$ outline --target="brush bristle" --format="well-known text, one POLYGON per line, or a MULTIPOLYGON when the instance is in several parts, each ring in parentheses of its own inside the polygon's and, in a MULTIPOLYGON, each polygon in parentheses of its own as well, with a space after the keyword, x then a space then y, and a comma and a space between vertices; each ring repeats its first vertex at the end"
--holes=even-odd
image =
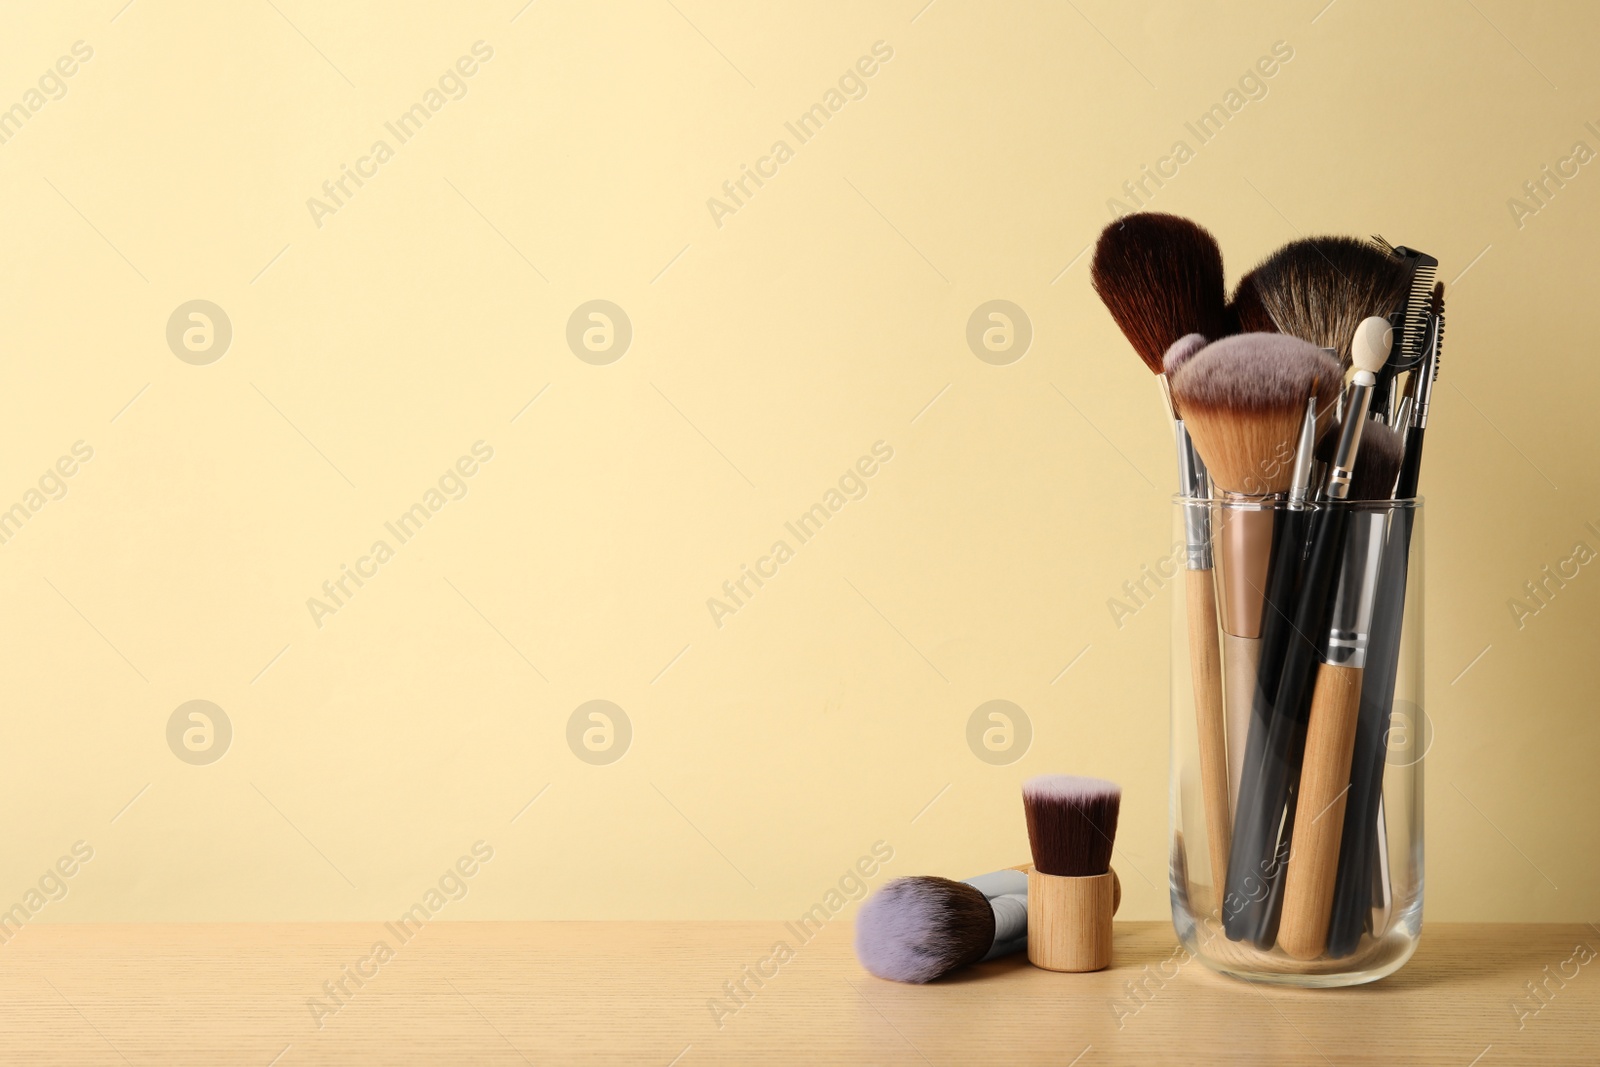
POLYGON ((1195 331, 1207 337, 1220 337, 1228 332, 1221 251, 1210 233, 1190 220, 1163 213, 1135 213, 1108 225, 1098 239, 1091 266, 1092 284, 1125 336, 1152 373, 1162 373, 1162 358, 1171 343, 1195 331))
MULTIPOLYGON (((1347 498, 1351 500, 1383 500, 1392 498, 1404 453, 1403 436, 1380 421, 1369 419, 1363 426, 1347 498)), ((1331 425, 1318 440, 1314 454, 1321 463, 1329 463, 1333 458, 1341 432, 1340 425, 1331 425)))
POLYGON ((1169 380, 1175 406, 1180 412, 1216 486, 1228 492, 1262 495, 1287 491, 1293 470, 1292 458, 1309 397, 1316 396, 1320 424, 1329 418, 1343 382, 1335 359, 1311 343, 1283 334, 1240 334, 1208 345, 1169 380))
POLYGON ((1242 278, 1236 287, 1235 294, 1229 305, 1229 311, 1238 333, 1272 333, 1281 332, 1265 308, 1257 287, 1258 273, 1252 270, 1242 278))
POLYGON ((923 984, 982 958, 993 945, 995 930, 994 908, 979 890, 969 884, 933 876, 900 877, 888 883, 861 905, 855 920, 855 951, 865 969, 882 979, 923 984))
POLYGON ((1023 797, 1029 837, 1035 867, 1043 874, 1078 877, 1103 874, 1108 870, 1113 849, 1121 798, 1121 787, 1107 780, 1067 775, 1045 775, 1028 779, 1023 785, 1023 797))
POLYGON ((1371 315, 1386 317, 1407 307, 1409 275, 1403 260, 1392 257, 1375 244, 1351 238, 1319 237, 1294 241, 1279 249, 1246 276, 1256 297, 1279 331, 1298 337, 1319 347, 1335 349, 1343 366, 1350 361, 1350 346, 1357 324, 1371 315))
POLYGON ((1444 317, 1444 283, 1440 282, 1435 284, 1430 297, 1430 312, 1439 318, 1438 331, 1438 337, 1436 343, 1438 354, 1434 364, 1433 377, 1436 382, 1443 357, 1443 335, 1445 326, 1444 317))
POLYGON ((1180 338, 1171 345, 1164 354, 1162 364, 1164 373, 1170 378, 1208 344, 1207 338, 1199 333, 1190 333, 1180 338))
POLYGON ((1369 420, 1362 430, 1360 443, 1352 473, 1349 496, 1353 500, 1384 500, 1392 498, 1403 457, 1403 440, 1399 433, 1378 421, 1369 420))

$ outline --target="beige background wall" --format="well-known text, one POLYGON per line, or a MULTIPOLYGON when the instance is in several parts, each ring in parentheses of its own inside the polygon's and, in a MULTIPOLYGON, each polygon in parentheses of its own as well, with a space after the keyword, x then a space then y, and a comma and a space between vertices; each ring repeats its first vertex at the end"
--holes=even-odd
POLYGON ((1507 206, 1523 185, 1600 135, 1600 88, 1590 55, 1600 19, 1586 4, 1308 2, 730 5, 691 0, 414 5, 102 1, 8 7, 0 40, 0 106, 18 102, 80 40, 94 53, 1 144, 0 504, 28 512, 0 550, 4 904, 19 900, 79 840, 93 850, 37 920, 390 918, 422 895, 480 839, 493 849, 444 918, 772 917, 797 915, 880 840, 894 853, 876 874, 974 874, 1026 858, 1017 782, 1043 770, 1094 772, 1124 782, 1124 916, 1165 916, 1168 593, 1117 626, 1106 601, 1168 550, 1170 451, 1153 386, 1088 288, 1086 247, 1109 217, 1106 201, 1183 139, 1196 151, 1152 200, 1215 230, 1231 277, 1296 233, 1379 233, 1437 254, 1450 299, 1450 340, 1428 450, 1428 917, 1436 919, 1590 919, 1600 912, 1594 653, 1600 622, 1600 562, 1587 565, 1519 628, 1508 601, 1582 542, 1600 551, 1592 312, 1600 218, 1600 165, 1586 164, 1533 215, 1507 206), (1018 762, 990 766, 968 748, 968 717, 990 699, 1021 706, 1034 736, 1018 762), (968 348, 967 318, 993 298, 1021 306, 1034 333, 1022 359, 994 366, 968 348), (597 698, 623 708, 633 735, 622 760, 593 766, 568 747, 568 717, 597 698), (594 298, 623 308, 633 336, 620 360, 595 366, 568 348, 568 317, 594 298), (195 366, 168 347, 168 317, 189 300, 213 301, 233 328, 222 358, 195 366), (221 760, 193 765, 167 739, 175 708, 211 700, 233 731, 221 760), (1280 43, 1291 55, 1208 144, 1184 130, 1280 43), (879 443, 889 457, 806 544, 785 530, 879 443), (806 144, 785 129, 879 43, 888 57, 806 144), (385 530, 480 442, 491 453, 405 544, 385 530), (405 144, 386 129, 481 40, 485 59, 405 144), (382 539, 394 554, 319 626, 306 602, 382 539), (706 602, 783 539, 794 552, 737 611, 714 623, 706 602), (27 492, 79 440, 92 450, 54 499, 29 512, 27 492), (758 163, 774 174, 729 214, 707 200, 758 163), (370 174, 337 205, 321 189, 345 164, 370 174), (361 164, 381 138, 393 157, 361 164), (762 164, 780 138, 793 157, 762 164))

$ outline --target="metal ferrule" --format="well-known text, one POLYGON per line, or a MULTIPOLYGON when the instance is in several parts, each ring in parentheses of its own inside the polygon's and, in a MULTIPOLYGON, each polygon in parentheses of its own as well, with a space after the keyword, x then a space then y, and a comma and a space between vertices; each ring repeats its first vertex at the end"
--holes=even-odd
MULTIPOLYGON (((1179 472, 1179 484, 1182 495, 1195 501, 1207 501, 1210 495, 1209 475, 1182 421, 1176 419, 1173 423, 1179 472)), ((1209 510, 1207 503, 1191 503, 1185 507, 1185 530, 1188 570, 1207 570, 1213 567, 1209 510)))
POLYGON ((1363 510, 1352 513, 1344 547, 1324 659, 1331 665, 1360 669, 1365 667, 1375 595, 1375 588, 1386 531, 1388 510, 1363 510))
POLYGON ((1296 449, 1286 507, 1292 510, 1301 510, 1305 508, 1309 490, 1312 480, 1316 434, 1316 399, 1314 395, 1307 400, 1306 411, 1296 449))
POLYGON ((1330 468, 1326 491, 1327 498, 1334 500, 1345 500, 1348 496, 1355 458, 1374 387, 1373 375, 1359 371, 1348 388, 1338 442, 1330 468))

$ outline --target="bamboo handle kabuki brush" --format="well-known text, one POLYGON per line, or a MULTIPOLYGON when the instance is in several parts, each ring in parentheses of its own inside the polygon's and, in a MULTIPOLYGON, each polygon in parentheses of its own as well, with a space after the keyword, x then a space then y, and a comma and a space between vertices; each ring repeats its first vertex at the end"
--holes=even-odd
POLYGON ((1110 867, 1121 797, 1120 786, 1100 779, 1061 775, 1041 775, 1024 782, 1023 800, 1034 864, 1028 872, 1027 926, 1028 958, 1033 965, 1052 971, 1080 972, 1100 970, 1110 964, 1112 953, 1112 917, 1120 901, 1120 884, 1110 867))

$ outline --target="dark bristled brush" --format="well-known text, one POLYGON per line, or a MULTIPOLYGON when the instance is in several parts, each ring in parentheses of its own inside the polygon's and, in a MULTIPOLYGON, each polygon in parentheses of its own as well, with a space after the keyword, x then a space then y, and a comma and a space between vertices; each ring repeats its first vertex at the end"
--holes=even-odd
POLYGON ((1350 365, 1351 342, 1360 321, 1373 316, 1388 318, 1406 308, 1410 278, 1406 264, 1375 244, 1348 237, 1315 237, 1286 243, 1242 279, 1232 302, 1242 321, 1258 305, 1279 331, 1335 351, 1343 367, 1350 365))
MULTIPOLYGON (((1367 669, 1363 681, 1348 796, 1326 953, 1330 958, 1341 958, 1355 953, 1370 910, 1383 773, 1386 764, 1388 732, 1393 711, 1407 584, 1410 546, 1415 515, 1412 507, 1396 507, 1380 574, 1367 669)), ((1444 323, 1443 284, 1438 283, 1430 295, 1425 361, 1417 370, 1409 389, 1412 406, 1395 498, 1403 501, 1415 498, 1432 391, 1441 364, 1444 323)))
MULTIPOLYGON (((1207 343, 1230 333, 1221 251, 1211 233, 1188 219, 1161 213, 1138 213, 1107 225, 1098 239, 1091 265, 1092 285, 1143 363, 1158 378, 1174 430, 1181 495, 1199 501, 1210 497, 1209 474, 1192 446, 1183 415, 1171 397, 1170 378, 1175 369, 1207 343)), ((1186 507, 1186 604, 1203 799, 1213 885, 1220 886, 1226 867, 1231 820, 1226 757, 1226 738, 1209 513, 1205 504, 1186 507)))

